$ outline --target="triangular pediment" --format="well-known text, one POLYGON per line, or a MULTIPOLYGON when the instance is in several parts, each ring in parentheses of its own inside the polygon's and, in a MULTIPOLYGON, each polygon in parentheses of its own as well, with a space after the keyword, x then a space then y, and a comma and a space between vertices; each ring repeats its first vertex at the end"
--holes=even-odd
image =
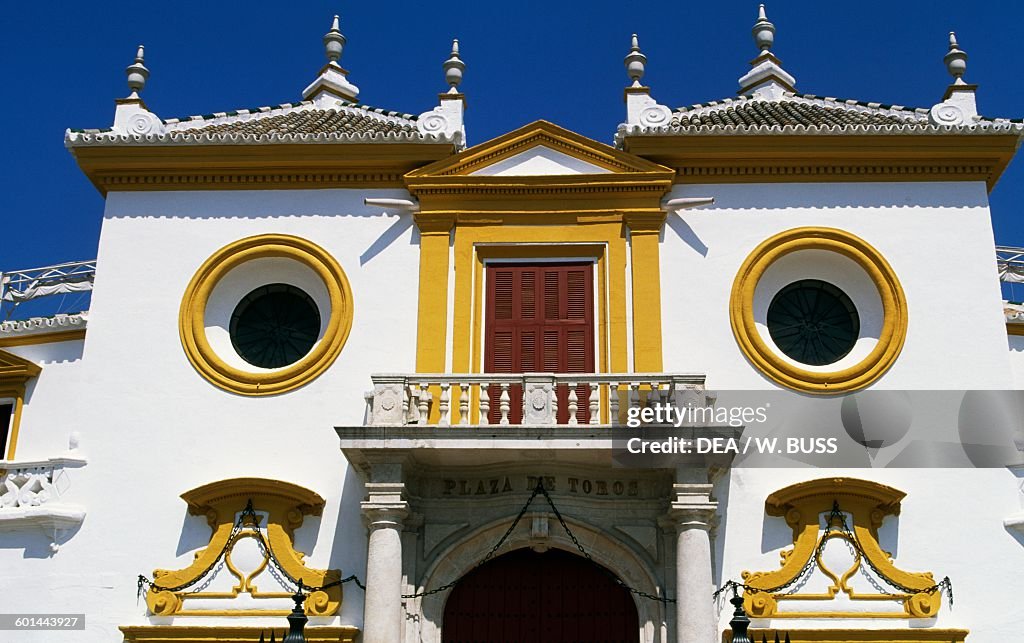
POLYGON ((0 350, 0 384, 6 384, 23 383, 28 379, 37 376, 41 371, 41 367, 33 362, 3 350, 0 350))
POLYGON ((444 159, 410 172, 406 177, 413 180, 431 177, 517 177, 630 174, 672 173, 671 169, 588 138, 546 121, 538 121, 444 159))

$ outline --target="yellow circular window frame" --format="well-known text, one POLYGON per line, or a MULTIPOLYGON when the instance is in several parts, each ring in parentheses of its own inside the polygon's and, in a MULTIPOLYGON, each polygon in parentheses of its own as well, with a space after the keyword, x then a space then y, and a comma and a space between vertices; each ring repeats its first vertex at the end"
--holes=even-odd
POLYGON ((791 389, 814 394, 828 394, 857 390, 872 384, 892 365, 901 351, 906 338, 908 314, 906 300, 897 276, 882 255, 867 242, 852 234, 835 228, 802 227, 785 231, 762 242, 744 261, 734 281, 730 301, 730 318, 732 329, 741 350, 748 360, 772 380, 791 389), (875 286, 882 302, 883 322, 877 346, 857 364, 838 371, 812 371, 790 363, 764 341, 756 326, 753 311, 753 302, 758 283, 768 268, 784 256, 801 250, 824 250, 834 252, 853 260, 865 271, 875 286))
POLYGON ((316 378, 331 365, 340 353, 350 333, 353 317, 352 292, 346 276, 340 265, 326 250, 307 240, 290 235, 266 234, 242 239, 223 247, 206 260, 191 280, 184 294, 179 313, 179 333, 184 350, 192 366, 206 379, 220 388, 243 395, 260 396, 284 393, 302 386, 316 378), (331 312, 322 338, 306 356, 291 365, 270 371, 250 372, 229 365, 213 350, 206 335, 205 314, 211 294, 222 278, 232 270, 248 262, 265 258, 286 258, 302 263, 318 275, 328 291, 331 312))

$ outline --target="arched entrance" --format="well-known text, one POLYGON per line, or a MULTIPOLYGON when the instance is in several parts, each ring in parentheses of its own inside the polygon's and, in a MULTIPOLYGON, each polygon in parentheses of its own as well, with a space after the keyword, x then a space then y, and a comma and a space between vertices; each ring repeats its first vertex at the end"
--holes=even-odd
POLYGON ((599 641, 607 643, 637 643, 639 636, 638 616, 636 606, 629 592, 614 582, 611 573, 586 559, 557 549, 538 554, 530 549, 520 549, 498 557, 467 574, 452 591, 445 605, 442 633, 443 643, 577 643, 587 641, 599 641))

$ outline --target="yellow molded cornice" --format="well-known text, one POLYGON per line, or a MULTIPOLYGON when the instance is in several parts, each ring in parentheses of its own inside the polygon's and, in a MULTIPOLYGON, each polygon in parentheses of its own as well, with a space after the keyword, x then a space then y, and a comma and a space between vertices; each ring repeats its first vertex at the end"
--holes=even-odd
POLYGON ((443 213, 455 217, 456 222, 487 222, 490 214, 498 213, 502 215, 540 213, 555 215, 562 213, 583 214, 615 213, 619 221, 625 212, 644 210, 659 211, 661 197, 670 189, 675 174, 673 170, 592 140, 545 121, 538 121, 456 155, 409 172, 405 177, 406 186, 420 201, 422 213, 443 213), (544 146, 607 171, 589 174, 522 176, 476 175, 481 169, 538 146, 544 146))
POLYGON ((258 509, 270 513, 270 522, 276 522, 286 528, 290 537, 293 530, 301 525, 305 515, 321 515, 326 502, 319 494, 298 485, 282 481, 258 478, 234 478, 213 482, 185 492, 180 497, 187 503, 190 514, 205 516, 209 525, 215 529, 222 524, 233 524, 236 513, 244 508, 249 499, 259 499, 258 509))
POLYGON ((285 144, 265 145, 77 147, 72 150, 82 170, 100 192, 154 190, 301 189, 343 187, 352 188, 403 187, 402 176, 413 169, 452 155, 452 144, 381 143, 377 144, 285 144))
MULTIPOLYGON (((890 628, 884 629, 837 628, 833 629, 753 629, 749 630, 752 640, 759 641, 763 638, 772 642, 778 634, 778 640, 784 640, 788 634, 793 641, 804 643, 964 643, 970 630, 960 629, 933 628, 895 629, 890 628)), ((731 642, 731 633, 725 632, 726 642, 731 642)))
MULTIPOLYGON (((281 627, 273 628, 249 626, 208 626, 186 625, 147 625, 145 626, 122 626, 118 629, 124 634, 124 643, 254 643, 260 640, 261 633, 269 642, 271 629, 277 633, 276 640, 282 641, 287 630, 281 627)), ((305 639, 310 643, 353 643, 360 632, 357 628, 350 626, 307 626, 304 630, 305 639)))
POLYGON ((28 379, 38 376, 42 369, 40 366, 26 359, 13 354, 6 351, 0 350, 0 384, 7 386, 14 386, 23 388, 28 379))
POLYGON ((675 169, 678 183, 842 182, 907 181, 985 181, 990 191, 1013 157, 1020 140, 1017 135, 762 135, 636 136, 626 137, 623 144, 626 151, 675 169))
POLYGON ((412 179, 447 176, 468 175, 513 156, 542 145, 603 168, 614 174, 631 173, 672 173, 670 169, 637 156, 598 142, 544 120, 538 120, 491 140, 477 145, 449 158, 444 159, 410 172, 407 178, 412 179))

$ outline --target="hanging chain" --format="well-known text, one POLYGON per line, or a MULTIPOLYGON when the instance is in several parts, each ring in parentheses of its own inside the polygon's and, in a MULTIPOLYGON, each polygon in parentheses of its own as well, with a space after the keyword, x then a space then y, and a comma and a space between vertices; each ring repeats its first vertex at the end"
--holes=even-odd
POLYGON ((752 593, 788 594, 797 589, 787 590, 818 567, 818 560, 832 534, 842 534, 876 576, 890 586, 906 594, 931 593, 941 592, 945 594, 952 609, 953 603, 953 594, 952 583, 948 575, 932 586, 922 589, 910 588, 889 577, 876 566, 867 555, 857 535, 847 524, 845 514, 841 511, 838 501, 834 501, 832 510, 826 522, 826 528, 813 553, 798 574, 785 583, 769 588, 757 587, 729 580, 713 594, 712 599, 716 600, 723 592, 733 589, 742 589, 752 593))
MULTIPOLYGON (((247 531, 245 535, 253 535, 257 540, 260 548, 273 567, 272 572, 276 571, 275 577, 279 575, 294 585, 301 592, 309 593, 325 590, 351 581, 365 591, 365 587, 354 574, 346 578, 316 587, 305 584, 301 579, 295 579, 281 566, 277 557, 274 553, 269 539, 263 534, 259 524, 260 518, 257 514, 250 499, 234 525, 222 549, 208 567, 192 580, 177 586, 163 586, 140 574, 137 581, 137 598, 141 596, 144 588, 160 591, 178 592, 197 585, 223 561, 236 540, 248 524, 252 531, 247 531)), ((276 578, 280 584, 282 578, 276 578)))

